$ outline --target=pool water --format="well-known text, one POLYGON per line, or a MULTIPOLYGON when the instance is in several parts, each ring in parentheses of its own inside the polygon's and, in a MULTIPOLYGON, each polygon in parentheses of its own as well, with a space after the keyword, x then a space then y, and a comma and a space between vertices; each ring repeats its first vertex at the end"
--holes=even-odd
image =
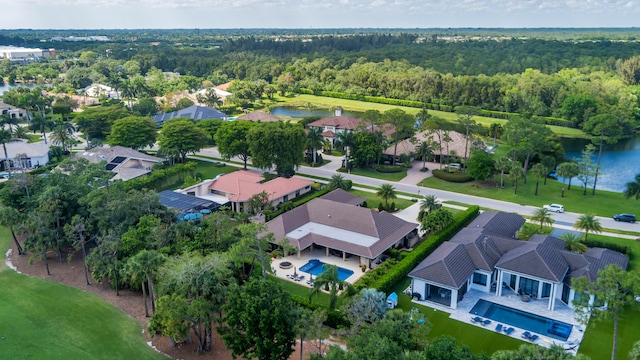
MULTIPOLYGON (((301 266, 299 270, 313 275, 317 276, 325 271, 323 267, 324 263, 316 259, 311 259, 305 265, 301 266)), ((345 280, 355 273, 350 270, 338 267, 338 276, 339 280, 345 280)))
POLYGON ((566 341, 570 334, 573 326, 565 323, 530 313, 511 308, 483 300, 478 301, 469 313, 476 315, 523 329, 556 339, 566 341))

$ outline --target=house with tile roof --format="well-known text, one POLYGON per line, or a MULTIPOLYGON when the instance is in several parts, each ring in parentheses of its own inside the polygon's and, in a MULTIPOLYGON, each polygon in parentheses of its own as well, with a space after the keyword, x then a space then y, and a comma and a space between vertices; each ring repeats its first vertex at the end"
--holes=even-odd
MULTIPOLYGON (((461 158, 465 158, 465 138, 463 134, 453 131, 448 131, 447 133, 450 139, 450 142, 442 142, 442 148, 433 150, 434 156, 445 156, 447 157, 452 156, 461 158)), ((412 138, 403 140, 399 142, 395 153, 398 161, 401 155, 406 155, 411 156, 416 153, 416 149, 421 142, 426 141, 431 141, 439 144, 439 139, 437 135, 429 131, 423 131, 414 135, 412 138)), ((383 155, 389 158, 393 157, 395 145, 392 145, 383 151, 383 155)), ((471 141, 470 141, 467 149, 467 153, 470 154, 471 150, 471 141)))
POLYGON ((422 300, 439 304, 455 309, 470 288, 500 297, 506 292, 522 295, 525 301, 531 299, 547 301, 547 309, 553 311, 558 301, 572 308, 571 302, 576 296, 571 286, 571 280, 581 276, 586 276, 592 281, 596 279, 598 271, 610 264, 615 264, 623 269, 627 267, 628 259, 625 255, 608 249, 592 248, 583 254, 574 253, 565 250, 565 241, 549 236, 535 235, 527 241, 517 240, 514 235, 526 220, 516 214, 493 212, 484 212, 469 225, 439 247, 409 273, 412 283, 412 292, 419 295, 422 300))
POLYGON ((106 169, 115 173, 112 180, 121 180, 125 181, 145 175, 151 172, 154 165, 164 160, 158 157, 152 156, 130 148, 119 146, 99 146, 91 149, 76 153, 73 158, 83 158, 93 163, 100 163, 104 160, 106 169))
POLYGON ((226 120, 228 115, 216 109, 205 106, 200 106, 194 105, 189 107, 179 110, 173 112, 158 114, 152 117, 158 126, 162 126, 164 122, 170 119, 180 117, 184 117, 196 120, 211 119, 215 119, 226 120))
POLYGON ((12 169, 29 170, 41 166, 47 165, 49 161, 49 153, 50 145, 43 142, 30 143, 26 140, 22 139, 16 139, 5 144, 6 151, 0 159, 0 167, 3 171, 7 171, 7 159, 8 161, 8 166, 12 169), (3 157, 6 154, 7 158, 3 157))
MULTIPOLYGON (((329 141, 333 147, 340 133, 349 132, 353 132, 359 130, 371 130, 370 125, 365 125, 362 119, 342 115, 342 108, 338 107, 335 110, 335 115, 332 117, 326 117, 307 124, 308 129, 317 128, 321 130, 323 138, 329 141)), ((382 129, 377 126, 373 126, 375 131, 382 130, 385 137, 390 137, 396 132, 392 129, 382 129)))
POLYGON ((274 115, 259 111, 255 111, 238 117, 237 120, 245 120, 255 122, 278 122, 283 120, 274 115))
POLYGON ((290 245, 297 249, 299 258, 303 251, 312 251, 316 249, 324 249, 327 255, 338 253, 345 259, 353 255, 360 257, 360 264, 369 267, 375 262, 379 261, 382 254, 390 248, 400 248, 413 246, 417 238, 417 224, 411 223, 384 211, 379 212, 352 204, 352 199, 341 198, 339 202, 330 196, 314 199, 275 218, 267 223, 267 231, 273 233, 276 243, 280 243, 284 239, 288 239, 290 245))
POLYGON ((225 200, 229 202, 228 206, 234 211, 239 212, 252 212, 249 200, 255 195, 265 192, 268 196, 271 205, 276 207, 281 203, 291 200, 310 191, 313 181, 296 178, 288 178, 278 177, 268 181, 264 182, 264 176, 257 172, 246 170, 240 170, 219 176, 214 179, 206 180, 199 184, 180 190, 180 192, 187 194, 205 198, 209 198, 217 202, 225 200))

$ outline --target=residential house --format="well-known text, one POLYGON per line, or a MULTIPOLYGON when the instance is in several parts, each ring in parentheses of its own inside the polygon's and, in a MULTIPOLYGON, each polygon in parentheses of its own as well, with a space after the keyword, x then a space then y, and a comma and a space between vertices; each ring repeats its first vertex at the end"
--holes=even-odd
POLYGON ((216 87, 212 87, 214 88, 207 88, 201 89, 196 92, 196 98, 198 94, 199 95, 204 95, 209 91, 213 91, 220 99, 223 103, 225 102, 227 97, 231 96, 233 94, 230 92, 226 91, 226 87, 224 90, 220 88, 216 87))
POLYGON ((26 110, 11 105, 4 103, 1 98, 0 101, 0 114, 3 115, 7 115, 14 119, 16 118, 21 119, 25 117, 26 117, 26 110))
POLYGON ((160 199, 160 203, 165 206, 176 210, 180 215, 197 213, 204 214, 210 213, 217 210, 222 206, 226 205, 226 202, 217 202, 210 199, 198 197, 191 195, 184 194, 178 191, 165 190, 159 193, 160 199))
MULTIPOLYGON (((13 169, 29 170, 41 166, 47 165, 49 161, 49 151, 50 145, 43 142, 32 143, 28 143, 27 140, 19 139, 5 143, 6 147, 9 166, 13 169)), ((0 160, 2 163, 2 169, 6 171, 6 159, 3 152, 0 152, 0 160)))
MULTIPOLYGON (((388 158, 392 158, 395 150, 396 152, 396 161, 399 161, 399 157, 402 155, 413 156, 416 152, 418 145, 424 141, 431 141, 440 145, 440 140, 437 134, 427 131, 418 132, 413 138, 403 140, 399 142, 396 149, 395 145, 391 145, 387 149, 383 151, 383 155, 388 158)), ((449 157, 456 157, 465 158, 465 138, 463 134, 453 131, 448 131, 447 133, 450 139, 448 142, 442 141, 442 148, 433 150, 434 156, 438 157, 442 156, 449 157)), ((470 139, 467 149, 467 153, 470 154, 472 141, 470 139)))
POLYGON ((331 254, 337 254, 344 259, 353 255, 360 257, 360 264, 370 268, 373 263, 379 263, 384 252, 391 248, 400 248, 413 246, 417 240, 417 225, 403 220, 385 211, 379 212, 363 207, 352 205, 363 201, 345 197, 340 193, 338 194, 314 199, 269 221, 266 225, 269 232, 273 233, 276 243, 280 243, 285 238, 289 240, 289 245, 297 248, 299 258, 302 251, 318 249, 325 249, 327 256, 331 254))
MULTIPOLYGON (((324 139, 329 141, 334 146, 339 137, 339 134, 347 132, 353 132, 359 130, 367 130, 371 131, 371 124, 365 124, 362 119, 342 115, 342 108, 338 107, 335 110, 335 116, 322 118, 316 121, 307 124, 308 129, 312 129, 316 128, 321 130, 324 139)), ((376 131, 383 130, 383 134, 386 138, 391 136, 396 132, 392 129, 381 129, 377 126, 374 126, 373 130, 376 131)))
POLYGON ((101 84, 92 84, 83 89, 83 95, 91 97, 99 97, 104 96, 113 99, 121 99, 121 92, 117 91, 113 88, 109 86, 101 84))
POLYGON ((162 126, 164 122, 170 119, 178 117, 183 117, 190 118, 196 120, 211 119, 215 119, 226 120, 228 115, 216 109, 205 106, 200 106, 194 105, 183 109, 168 113, 159 114, 152 117, 158 126, 162 126))
POLYGON ((576 296, 571 286, 571 280, 584 275, 594 281, 598 271, 610 264, 616 264, 625 270, 629 259, 623 254, 606 249, 593 248, 582 254, 565 251, 565 241, 550 236, 536 235, 527 241, 518 240, 514 236, 526 220, 516 214, 496 212, 484 212, 473 221, 470 225, 459 232, 450 240, 441 245, 408 274, 412 281, 412 292, 423 300, 440 304, 455 309, 466 293, 472 289, 500 297, 506 292, 523 296, 523 300, 535 299, 546 301, 548 310, 553 311, 558 301, 572 307, 571 302, 576 296))
POLYGON ((269 201, 272 206, 276 207, 281 203, 291 200, 310 191, 313 181, 306 180, 298 178, 288 178, 278 177, 265 182, 262 174, 256 172, 245 170, 239 170, 226 174, 220 175, 214 179, 206 180, 199 184, 184 189, 178 190, 182 193, 203 198, 207 198, 217 202, 229 202, 228 206, 234 211, 239 212, 253 212, 249 200, 255 195, 265 192, 268 196, 269 201))
POLYGON ((130 148, 119 146, 103 146, 93 148, 89 150, 83 151, 75 154, 74 158, 83 158, 93 163, 106 162, 105 169, 115 173, 112 179, 126 181, 150 173, 155 164, 164 161, 161 158, 149 155, 130 148))

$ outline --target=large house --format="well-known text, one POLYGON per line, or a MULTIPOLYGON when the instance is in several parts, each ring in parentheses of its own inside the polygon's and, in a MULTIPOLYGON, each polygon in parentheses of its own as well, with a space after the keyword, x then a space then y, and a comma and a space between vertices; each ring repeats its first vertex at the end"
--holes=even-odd
POLYGON ((92 84, 83 89, 83 94, 90 97, 98 97, 105 96, 112 99, 118 99, 121 97, 121 93, 115 89, 109 86, 101 84, 92 84))
POLYGON ((591 281, 596 279, 598 271, 610 264, 616 264, 625 270, 629 260, 625 255, 608 249, 592 248, 583 254, 566 251, 564 241, 550 236, 536 235, 527 241, 518 240, 514 236, 526 220, 516 214, 493 212, 484 212, 467 227, 463 229, 450 240, 441 245, 408 274, 412 281, 412 292, 423 300, 436 303, 455 309, 468 290, 473 289, 500 297, 506 291, 531 299, 546 301, 548 310, 553 311, 558 300, 570 307, 576 295, 571 287, 571 280, 581 276, 587 276, 591 281))
MULTIPOLYGON (((20 139, 5 143, 9 165, 8 166, 12 169, 28 170, 31 169, 48 164, 49 160, 49 151, 50 145, 43 142, 29 143, 25 140, 20 139)), ((4 153, 0 152, 0 160, 2 163, 2 169, 6 171, 7 169, 6 160, 4 156, 4 153)))
POLYGON ((274 234, 276 243, 280 243, 285 238, 289 240, 289 245, 297 248, 299 257, 304 250, 325 249, 327 256, 331 253, 338 253, 345 259, 353 255, 360 257, 360 264, 369 267, 375 262, 380 261, 382 254, 390 248, 412 247, 417 240, 417 225, 403 220, 387 212, 377 212, 371 209, 354 205, 362 202, 363 199, 341 193, 335 194, 331 193, 323 197, 314 199, 273 219, 266 224, 268 231, 274 234))
POLYGON ((15 119, 21 119, 25 117, 26 115, 26 110, 11 105, 4 103, 1 98, 0 101, 0 114, 3 115, 8 115, 10 118, 15 119))
POLYGON ((216 109, 205 106, 200 106, 194 105, 189 107, 179 110, 172 112, 159 114, 152 117, 158 126, 160 126, 166 121, 173 118, 182 117, 190 118, 196 120, 211 119, 215 119, 226 120, 228 115, 216 109))
POLYGON ((89 150, 83 151, 75 154, 75 158, 82 158, 86 159, 90 162, 95 163, 106 162, 105 169, 114 172, 113 180, 121 180, 125 181, 150 173, 155 164, 163 161, 164 159, 149 155, 130 148, 119 146, 103 146, 93 148, 89 150))
MULTIPOLYGON (((312 129, 316 128, 321 130, 323 138, 328 141, 334 146, 336 141, 341 133, 350 132, 354 132, 358 130, 371 130, 371 124, 365 124, 362 119, 342 115, 342 108, 338 107, 335 110, 333 117, 326 117, 307 124, 308 128, 312 129)), ((383 135, 387 137, 391 136, 396 132, 392 129, 383 129, 383 135)), ((375 131, 381 130, 378 126, 373 126, 375 131)))
MULTIPOLYGON (((397 146, 391 144, 382 154, 388 157, 393 157, 394 149, 398 161, 400 156, 403 155, 413 156, 416 152, 418 145, 424 141, 431 141, 440 144, 440 140, 437 134, 429 131, 423 131, 416 134, 413 138, 400 141, 397 146)), ((442 141, 442 148, 433 150, 434 156, 450 156, 464 158, 465 156, 465 138, 463 134, 453 131, 448 131, 447 134, 450 141, 442 141)), ((466 150, 468 155, 470 154, 472 141, 470 140, 466 150)))
POLYGON ((255 122, 278 122, 283 120, 274 115, 263 112, 258 111, 254 111, 241 116, 236 119, 239 120, 245 120, 255 122))
POLYGON ((202 198, 207 198, 219 203, 224 202, 234 211, 239 212, 251 212, 252 210, 249 201, 253 196, 264 192, 267 194, 269 201, 272 206, 276 207, 281 203, 291 200, 310 191, 313 181, 296 178, 288 178, 278 177, 265 182, 263 175, 252 171, 244 170, 239 170, 228 174, 220 175, 214 179, 206 180, 193 186, 179 190, 182 193, 202 198))

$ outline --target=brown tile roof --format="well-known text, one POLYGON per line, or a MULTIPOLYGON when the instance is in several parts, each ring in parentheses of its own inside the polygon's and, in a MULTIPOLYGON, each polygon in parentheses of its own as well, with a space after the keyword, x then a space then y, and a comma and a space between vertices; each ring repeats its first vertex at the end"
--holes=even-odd
POLYGON ((227 89, 231 86, 232 82, 226 82, 228 83, 221 84, 217 86, 215 86, 215 88, 220 90, 227 91, 229 90, 227 89))
POLYGON ((336 229, 337 231, 344 230, 376 239, 378 239, 369 246, 359 244, 355 241, 350 241, 333 237, 328 233, 320 234, 312 232, 297 240, 290 238, 291 245, 295 246, 302 250, 306 248, 312 243, 349 252, 353 254, 373 259, 415 230, 416 225, 405 221, 387 212, 376 212, 370 209, 342 203, 322 198, 317 198, 279 216, 267 223, 268 232, 273 232, 277 241, 285 238, 287 234, 307 224, 312 223, 336 229))
POLYGON ((328 130, 323 132, 322 131, 322 136, 325 137, 334 137, 337 135, 332 131, 328 130))
MULTIPOLYGON (((438 137, 434 134, 430 133, 426 130, 415 135, 413 140, 409 139, 406 139, 398 143, 396 155, 415 153, 417 147, 421 142, 430 139, 439 144, 438 137)), ((449 131, 448 134, 452 140, 448 144, 448 148, 449 152, 447 152, 447 143, 442 142, 442 149, 434 150, 434 155, 444 155, 448 156, 452 150, 455 151, 456 156, 464 157, 465 143, 464 135, 454 131, 449 131)), ((394 144, 382 152, 386 155, 393 155, 394 151, 394 144)), ((469 141, 469 146, 466 151, 470 154, 471 141, 469 141)))
POLYGON ((362 204, 367 198, 358 197, 344 190, 340 189, 336 189, 322 196, 321 198, 333 201, 347 204, 356 206, 362 204))
POLYGON ((256 111, 241 116, 236 119, 241 120, 245 120, 257 122, 276 122, 281 121, 283 120, 274 115, 262 112, 256 111))
POLYGON ((332 117, 322 118, 308 124, 307 127, 317 127, 334 126, 339 129, 354 130, 359 126, 362 120, 360 118, 356 118, 345 116, 334 116, 332 117))
POLYGON ((313 181, 297 178, 286 178, 278 177, 264 183, 259 183, 264 179, 262 175, 258 173, 246 170, 240 170, 221 176, 216 179, 209 185, 209 189, 215 190, 226 194, 227 198, 231 201, 238 202, 248 201, 251 197, 264 191, 269 195, 270 200, 276 199, 311 185, 313 181))

